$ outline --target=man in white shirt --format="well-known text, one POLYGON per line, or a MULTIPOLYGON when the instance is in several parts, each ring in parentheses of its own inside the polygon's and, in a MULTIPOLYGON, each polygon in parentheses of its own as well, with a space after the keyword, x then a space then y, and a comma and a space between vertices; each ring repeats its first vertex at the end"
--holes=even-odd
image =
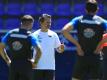
POLYGON ((32 34, 36 37, 37 37, 39 43, 41 48, 42 54, 40 59, 37 65, 34 69, 33 80, 53 80, 55 73, 55 49, 60 53, 62 53, 64 50, 64 44, 61 44, 61 43, 57 34, 53 31, 49 29, 51 25, 51 15, 46 14, 42 14, 42 15, 39 19, 40 25, 40 29, 39 29, 32 34))

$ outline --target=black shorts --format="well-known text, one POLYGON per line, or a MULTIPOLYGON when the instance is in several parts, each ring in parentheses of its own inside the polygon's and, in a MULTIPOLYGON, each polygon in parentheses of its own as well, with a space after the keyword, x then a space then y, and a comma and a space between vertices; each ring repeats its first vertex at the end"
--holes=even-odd
POLYGON ((21 61, 17 62, 12 62, 9 69, 9 80, 31 80, 32 78, 32 65, 30 61, 24 61, 20 62, 21 61))
POLYGON ((33 79, 31 80, 54 80, 55 75, 55 71, 53 70, 45 70, 33 69, 33 78, 32 76, 33 79))
POLYGON ((101 73, 101 60, 99 59, 99 55, 98 57, 96 56, 78 56, 76 63, 74 66, 73 75, 73 77, 81 80, 87 79, 88 76, 88 79, 97 79, 101 78, 102 74, 101 73))

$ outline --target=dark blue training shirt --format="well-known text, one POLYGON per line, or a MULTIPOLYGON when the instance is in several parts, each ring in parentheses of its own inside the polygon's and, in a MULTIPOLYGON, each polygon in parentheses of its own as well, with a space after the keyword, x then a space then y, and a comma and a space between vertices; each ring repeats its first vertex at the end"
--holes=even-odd
MULTIPOLYGON (((6 33, 6 34, 1 40, 2 43, 7 44, 7 42, 8 38, 13 31, 19 31, 19 29, 16 29, 12 30, 6 33)), ((34 47, 37 46, 37 40, 35 36, 31 35, 29 37, 29 41, 31 41, 33 47, 34 45, 34 47)), ((22 29, 21 28, 19 33, 25 34, 26 32, 26 30, 22 29)))
POLYGON ((104 27, 106 31, 107 27, 107 20, 104 19, 96 15, 95 16, 91 15, 83 15, 85 16, 80 16, 76 17, 70 21, 71 25, 75 28, 73 29, 76 29, 78 24, 77 25, 78 21, 82 20, 80 19, 85 19, 84 23, 93 24, 97 24, 97 22, 103 23, 102 27, 104 27), (91 20, 92 20, 92 21, 91 22, 91 20), (95 23, 95 21, 96 21, 96 22, 95 23))
POLYGON ((87 14, 87 15, 80 16, 75 18, 71 21, 70 20, 70 24, 74 27, 73 28, 77 30, 77 34, 78 40, 81 46, 85 53, 93 53, 97 46, 100 41, 101 41, 102 37, 102 36, 107 29, 107 21, 100 17, 96 15, 91 15, 87 14))
POLYGON ((6 49, 12 54, 12 58, 15 59, 25 59, 33 57, 31 55, 32 51, 32 47, 36 47, 37 45, 37 40, 35 36, 31 35, 31 32, 28 31, 24 29, 16 29, 9 31, 2 39, 2 44, 3 42, 6 46, 6 49))

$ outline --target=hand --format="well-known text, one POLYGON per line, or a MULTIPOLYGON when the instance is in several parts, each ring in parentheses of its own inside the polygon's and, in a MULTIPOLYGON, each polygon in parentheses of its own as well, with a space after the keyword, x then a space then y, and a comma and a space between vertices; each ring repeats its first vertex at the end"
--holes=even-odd
POLYGON ((38 65, 33 62, 32 64, 32 68, 36 68, 37 66, 38 65))
POLYGON ((64 48, 65 48, 64 44, 61 44, 60 46, 61 52, 64 52, 64 48))
POLYGON ((64 51, 64 47, 65 49, 64 44, 61 44, 58 49, 59 54, 60 53, 63 53, 64 51))
POLYGON ((34 59, 28 59, 28 62, 29 60, 32 64, 32 68, 36 68, 38 66, 36 65, 38 64, 34 63, 34 59))
POLYGON ((101 50, 102 49, 97 49, 93 52, 96 54, 100 54, 101 50))
POLYGON ((80 56, 84 56, 84 51, 80 48, 82 47, 77 47, 77 54, 80 56))
POLYGON ((7 60, 7 65, 10 66, 11 62, 11 60, 9 60, 8 62, 7 60))

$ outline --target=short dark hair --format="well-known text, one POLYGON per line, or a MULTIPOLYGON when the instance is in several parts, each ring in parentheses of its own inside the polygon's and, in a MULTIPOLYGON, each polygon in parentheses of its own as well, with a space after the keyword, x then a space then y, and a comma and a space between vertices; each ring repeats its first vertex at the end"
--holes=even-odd
POLYGON ((23 23, 27 21, 32 22, 34 22, 34 18, 30 15, 24 15, 21 19, 22 24, 23 23))
POLYGON ((39 18, 39 22, 44 22, 45 18, 51 18, 51 15, 47 14, 42 14, 39 18))
POLYGON ((88 0, 86 3, 86 10, 90 13, 91 12, 92 13, 96 12, 98 8, 98 4, 96 0, 88 0))

